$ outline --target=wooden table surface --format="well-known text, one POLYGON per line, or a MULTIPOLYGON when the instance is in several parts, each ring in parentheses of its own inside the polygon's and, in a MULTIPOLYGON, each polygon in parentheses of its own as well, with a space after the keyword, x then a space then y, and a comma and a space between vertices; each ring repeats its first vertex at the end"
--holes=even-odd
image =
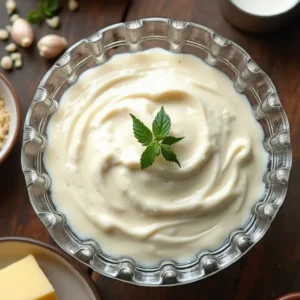
MULTIPOLYGON (((117 22, 155 16, 196 22, 202 24, 231 39, 246 49, 262 69, 267 72, 275 84, 284 107, 288 115, 292 131, 293 157, 293 166, 287 198, 266 235, 245 257, 227 269, 209 278, 193 284, 169 288, 149 288, 139 287, 109 279, 100 275, 92 274, 104 300, 127 299, 254 299, 273 299, 288 292, 300 290, 300 219, 298 215, 300 211, 300 100, 300 16, 285 28, 272 34, 259 36, 245 34, 232 27, 220 13, 217 1, 204 0, 126 0, 82 0, 80 10, 75 13, 69 12, 65 1, 61 1, 63 8, 61 13, 62 27, 56 32, 66 37, 70 45, 106 26, 117 22)), ((20 164, 21 135, 17 144, 9 158, 0 167, 0 237, 9 236, 18 236, 29 237, 54 244, 43 225, 35 215, 30 205, 20 164)), ((39 56, 35 45, 29 49, 21 49, 25 63, 22 69, 4 73, 13 84, 19 97, 23 120, 39 82, 53 62, 46 61, 39 56)), ((38 5, 39 0, 16 0, 20 15, 24 17, 38 5)), ((0 0, 0 29, 9 23, 4 6, 6 0, 0 0)), ((37 38, 47 33, 56 33, 53 29, 43 25, 35 28, 37 38)), ((5 42, 0 42, 0 56, 4 55, 5 42)))

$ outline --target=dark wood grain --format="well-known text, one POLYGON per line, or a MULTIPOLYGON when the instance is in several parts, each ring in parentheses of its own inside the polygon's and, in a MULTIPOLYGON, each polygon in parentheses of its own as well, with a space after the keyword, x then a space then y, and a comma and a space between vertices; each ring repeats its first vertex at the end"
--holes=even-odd
MULTIPOLYGON (((27 236, 48 242, 52 242, 45 228, 35 215, 29 202, 23 176, 21 172, 20 159, 21 135, 18 142, 11 156, 0 166, 0 236, 27 236)), ((44 24, 40 26, 34 26, 37 41, 42 36, 49 33, 55 33, 66 37, 70 45, 82 38, 87 36, 95 32, 101 28, 121 21, 127 2, 119 0, 107 1, 102 1, 84 1, 79 11, 75 13, 71 12, 67 9, 67 1, 60 1, 63 8, 61 14, 62 26, 58 30, 54 30, 44 24)), ((42 77, 53 63, 53 61, 47 61, 40 57, 36 47, 36 43, 29 49, 19 49, 23 56, 24 65, 22 69, 4 73, 14 86, 19 97, 20 101, 23 120, 38 84, 42 77)), ((18 5, 18 13, 25 18, 28 12, 37 8, 39 1, 28 0, 26 1, 16 1, 18 5)), ((9 23, 5 8, 5 0, 0 0, 0 28, 4 28, 9 23)), ((4 55, 6 42, 0 41, 0 58, 4 55)))
MULTIPOLYGON (((236 30, 224 19, 219 10, 217 1, 205 0, 95 0, 81 1, 80 12, 72 13, 65 9, 61 10, 62 26, 57 32, 44 25, 35 29, 37 38, 47 33, 56 33, 66 36, 70 44, 96 31, 100 28, 124 20, 130 20, 147 17, 165 17, 196 22, 202 24, 235 41, 247 50, 254 59, 270 76, 277 88, 282 102, 288 115, 292 131, 294 162, 287 199, 265 237, 241 260, 225 270, 205 280, 188 285, 170 288, 150 288, 138 287, 106 278, 95 274, 93 276, 97 282, 104 300, 155 299, 274 299, 280 295, 300 289, 300 238, 299 234, 300 222, 298 215, 300 208, 300 186, 298 182, 300 175, 300 45, 300 21, 299 17, 285 28, 272 34, 261 36, 248 35, 236 30)), ((7 161, 0 166, 0 236, 26 236, 53 243, 47 232, 34 213, 29 202, 20 165, 20 152, 21 138, 7 161)), ((35 45, 31 49, 21 50, 24 58, 24 68, 5 74, 15 87, 20 99, 23 120, 39 81, 52 63, 39 57, 35 45)), ((37 0, 17 1, 20 15, 25 16, 27 12, 37 6, 38 1, 37 0)), ((9 23, 4 7, 5 0, 0 0, 0 28, 9 23)), ((0 41, 0 57, 4 54, 4 43, 0 41)), ((63 7, 67 6, 64 0, 63 7)))

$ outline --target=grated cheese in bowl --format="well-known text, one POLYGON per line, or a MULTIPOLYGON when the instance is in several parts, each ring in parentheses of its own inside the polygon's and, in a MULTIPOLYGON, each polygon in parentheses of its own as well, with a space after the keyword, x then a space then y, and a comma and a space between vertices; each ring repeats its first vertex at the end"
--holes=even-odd
POLYGON ((6 107, 5 106, 3 96, 0 95, 0 151, 1 151, 7 139, 9 131, 9 126, 10 116, 8 111, 6 107))

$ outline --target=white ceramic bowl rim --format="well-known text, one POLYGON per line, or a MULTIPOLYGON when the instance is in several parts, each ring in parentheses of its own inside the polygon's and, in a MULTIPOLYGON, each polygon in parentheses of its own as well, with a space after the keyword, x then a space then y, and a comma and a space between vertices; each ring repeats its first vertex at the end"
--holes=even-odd
POLYGON ((300 0, 297 0, 294 4, 289 6, 287 5, 285 9, 277 13, 271 14, 258 14, 252 13, 248 11, 243 9, 231 0, 219 0, 222 1, 230 1, 233 6, 240 12, 255 18, 265 19, 274 18, 280 16, 289 12, 293 10, 300 4, 300 0))
POLYGON ((19 102, 18 98, 15 91, 14 91, 13 87, 6 77, 2 74, 0 74, 0 95, 3 96, 5 105, 10 115, 9 132, 8 137, 3 147, 0 151, 0 164, 5 161, 8 156, 12 150, 15 143, 18 137, 20 128, 21 116, 19 102))

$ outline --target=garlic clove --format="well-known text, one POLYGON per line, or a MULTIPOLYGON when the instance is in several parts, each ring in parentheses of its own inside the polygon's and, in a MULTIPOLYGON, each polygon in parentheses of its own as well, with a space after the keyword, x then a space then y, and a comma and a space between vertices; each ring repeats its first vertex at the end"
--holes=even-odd
POLYGON ((46 21, 47 25, 50 27, 55 29, 59 27, 60 23, 60 18, 57 16, 55 16, 51 18, 47 18, 46 21))
POLYGON ((5 47, 5 49, 6 51, 11 53, 16 51, 17 49, 17 45, 15 43, 11 43, 5 47))
POLYGON ((0 40, 7 40, 9 38, 9 34, 7 30, 4 29, 0 29, 0 40))
POLYGON ((15 53, 11 53, 10 56, 12 59, 14 61, 18 60, 22 60, 22 56, 21 53, 17 52, 13 52, 15 53))
POLYGON ((18 14, 13 14, 10 18, 10 22, 13 23, 17 20, 21 18, 20 17, 18 14))
POLYGON ((10 33, 12 28, 12 26, 11 25, 7 25, 5 26, 7 31, 10 33))
POLYGON ((40 55, 45 58, 48 59, 54 58, 60 54, 67 46, 67 42, 65 38, 57 35, 51 34, 45 36, 40 39, 37 45, 39 52, 40 55))
POLYGON ((14 61, 14 67, 18 69, 22 67, 23 65, 23 63, 21 59, 18 59, 14 61))
POLYGON ((10 15, 14 12, 15 12, 17 7, 15 1, 13 0, 7 0, 6 3, 7 14, 8 13, 10 15))
POLYGON ((0 64, 3 69, 8 70, 12 69, 13 65, 13 62, 10 56, 3 56, 1 60, 0 64))
POLYGON ((33 42, 34 38, 34 34, 33 30, 31 26, 26 20, 22 19, 18 19, 13 23, 11 31, 11 34, 13 41, 25 48, 30 47, 33 42))
POLYGON ((69 0, 68 3, 69 10, 74 11, 75 11, 79 8, 79 4, 77 0, 69 0))

